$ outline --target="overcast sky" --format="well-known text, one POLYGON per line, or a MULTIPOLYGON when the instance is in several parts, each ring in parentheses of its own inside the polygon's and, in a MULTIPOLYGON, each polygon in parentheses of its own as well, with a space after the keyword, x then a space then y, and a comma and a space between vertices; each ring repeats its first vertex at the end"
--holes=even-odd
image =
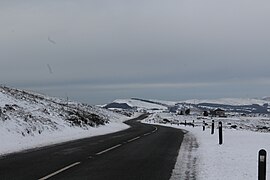
POLYGON ((117 98, 140 97, 145 98, 171 100, 181 100, 195 98, 244 97, 255 97, 270 96, 270 10, 270 1, 265 0, 143 0, 47 0, 0 0, 0 83, 14 87, 28 89, 55 96, 63 97, 68 96, 72 99, 92 104, 100 104, 112 101, 117 98))

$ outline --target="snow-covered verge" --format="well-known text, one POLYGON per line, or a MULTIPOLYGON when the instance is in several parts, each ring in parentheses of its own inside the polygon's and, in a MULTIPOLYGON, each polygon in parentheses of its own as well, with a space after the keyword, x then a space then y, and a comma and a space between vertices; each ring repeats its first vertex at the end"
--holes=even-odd
POLYGON ((7 135, 4 131, 0 130, 0 138, 1 144, 0 151, 0 155, 3 155, 16 152, 34 148, 38 148, 41 147, 55 144, 69 141, 79 139, 95 136, 107 134, 123 130, 129 128, 129 126, 123 123, 119 123, 113 122, 115 123, 111 123, 98 127, 99 128, 94 127, 90 127, 87 129, 83 129, 79 127, 67 128, 69 127, 63 127, 61 130, 52 132, 48 131, 46 131, 41 135, 32 135, 25 137, 19 135, 15 133, 11 133, 7 135))
MULTIPOLYGON (((209 126, 203 132, 201 124, 202 120, 198 120, 196 116, 178 116, 177 118, 168 114, 160 114, 151 116, 143 122, 147 123, 156 124, 182 129, 186 132, 173 173, 171 178, 172 180, 181 179, 212 180, 237 180, 241 179, 252 180, 257 179, 258 175, 258 153, 260 149, 265 149, 266 151, 270 151, 270 144, 269 142, 270 134, 263 132, 255 132, 248 129, 232 129, 228 127, 223 129, 224 143, 221 145, 218 144, 218 133, 211 135, 209 126), (184 123, 184 121, 191 122, 195 121, 196 126, 194 127, 168 123, 164 124, 162 120, 164 118, 177 121, 184 123)), ((267 177, 270 177, 269 164, 267 160, 267 177)), ((255 121, 259 118, 258 118, 253 120, 255 121)))
POLYGON ((27 91, 6 87, 0 86, 0 155, 3 155, 32 148, 40 147, 77 139, 99 135, 110 133, 129 128, 123 121, 133 118, 101 108, 75 102, 67 101, 27 91))

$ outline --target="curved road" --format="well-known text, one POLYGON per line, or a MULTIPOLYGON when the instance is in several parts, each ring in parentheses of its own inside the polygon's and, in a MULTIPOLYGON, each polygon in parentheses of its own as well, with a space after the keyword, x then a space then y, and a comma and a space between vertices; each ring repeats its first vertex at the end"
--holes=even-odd
POLYGON ((126 122, 131 128, 116 133, 73 141, 20 153, 13 154, 0 158, 0 180, 19 180, 17 179, 34 180, 38 179, 42 180, 49 179, 78 179, 101 180, 168 180, 174 167, 180 146, 184 135, 181 130, 170 128, 143 124, 138 122, 147 116, 143 115, 137 118, 126 122))

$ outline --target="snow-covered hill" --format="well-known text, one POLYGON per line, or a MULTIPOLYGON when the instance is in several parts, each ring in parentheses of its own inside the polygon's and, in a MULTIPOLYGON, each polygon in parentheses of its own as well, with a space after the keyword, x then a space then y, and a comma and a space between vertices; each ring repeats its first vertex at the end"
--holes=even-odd
POLYGON ((218 99, 207 99, 203 100, 193 99, 185 101, 182 101, 186 103, 197 104, 206 103, 217 104, 221 104, 237 106, 250 105, 255 104, 262 105, 266 103, 270 103, 270 101, 262 99, 252 98, 222 98, 218 99))
POLYGON ((252 98, 228 98, 214 99, 200 100, 196 99, 181 101, 171 101, 155 100, 151 100, 135 98, 125 99, 115 100, 114 103, 125 104, 131 107, 141 110, 145 110, 151 113, 151 110, 155 110, 175 112, 185 111, 187 109, 191 109, 191 113, 200 114, 204 111, 210 111, 219 108, 223 109, 227 112, 248 113, 259 113, 266 114, 270 112, 270 101, 266 98, 262 99, 252 98))
POLYGON ((132 99, 118 99, 114 101, 114 103, 125 104, 126 104, 131 107, 133 108, 137 108, 139 110, 165 110, 168 108, 164 105, 159 104, 152 102, 147 102, 147 100, 141 100, 134 98, 130 98, 132 99))
POLYGON ((270 103, 270 97, 263 97, 262 100, 269 101, 270 103))
POLYGON ((0 151, 0 155, 3 154, 16 151, 70 140, 111 132, 127 128, 126 124, 118 123, 128 119, 128 117, 105 109, 75 102, 67 102, 67 101, 27 91, 6 87, 0 86, 0 140, 1 144, 0 151))

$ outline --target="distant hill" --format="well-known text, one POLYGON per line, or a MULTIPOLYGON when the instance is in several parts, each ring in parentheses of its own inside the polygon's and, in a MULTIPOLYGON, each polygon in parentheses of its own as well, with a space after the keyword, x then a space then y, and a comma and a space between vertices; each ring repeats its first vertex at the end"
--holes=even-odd
POLYGON ((173 112, 177 112, 182 111, 187 109, 191 109, 191 112, 195 112, 200 113, 206 110, 211 111, 209 110, 214 110, 218 108, 222 109, 228 112, 247 113, 262 113, 266 114, 270 112, 270 101, 268 101, 268 98, 259 99, 255 98, 223 98, 219 99, 199 100, 195 99, 183 101, 171 101, 155 100, 151 100, 139 98, 133 98, 129 99, 121 99, 113 101, 116 103, 122 103, 126 104, 131 107, 136 107, 137 109, 152 110, 156 110, 173 112))
POLYGON ((104 105, 104 108, 109 109, 131 109, 133 108, 126 103, 120 103, 114 102, 109 104, 108 103, 105 107, 104 105))
POLYGON ((270 97, 263 97, 262 100, 269 101, 270 103, 270 97))
POLYGON ((154 102, 147 100, 135 98, 130 98, 132 99, 118 99, 113 102, 113 103, 122 104, 126 104, 131 107, 139 110, 141 109, 142 110, 165 110, 167 109, 167 105, 165 104, 160 103, 156 102, 154 102))

